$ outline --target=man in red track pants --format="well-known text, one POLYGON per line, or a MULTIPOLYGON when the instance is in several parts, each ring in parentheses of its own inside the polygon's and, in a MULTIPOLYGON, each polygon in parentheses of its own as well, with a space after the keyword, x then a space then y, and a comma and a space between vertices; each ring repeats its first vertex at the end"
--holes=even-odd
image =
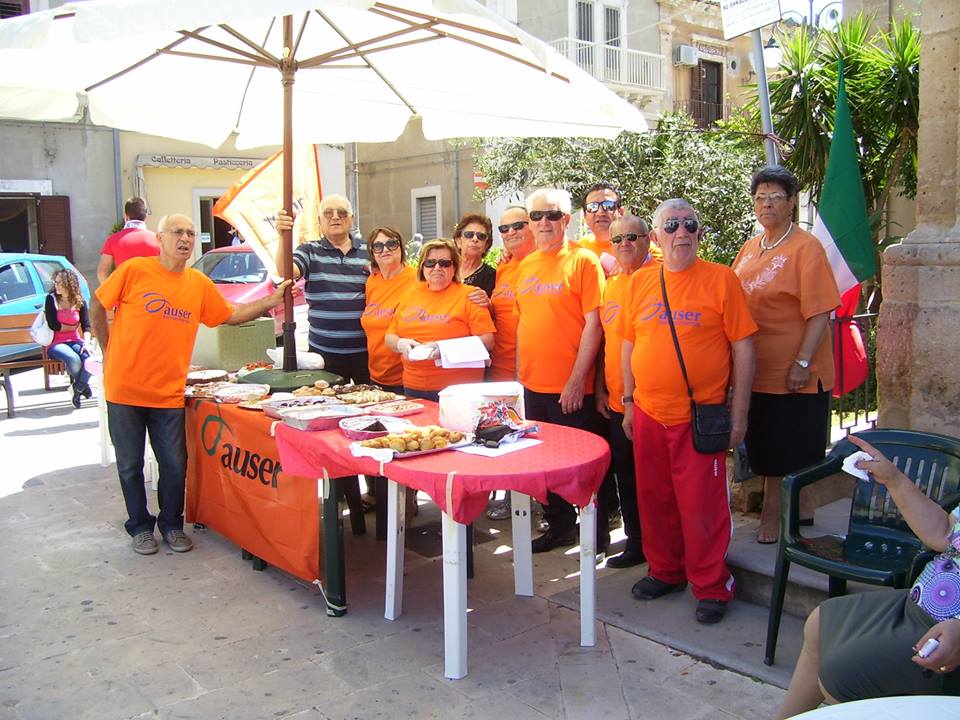
POLYGON ((671 332, 661 282, 662 277, 693 397, 698 404, 729 403, 732 417, 731 448, 744 437, 754 366, 752 335, 758 328, 751 317, 739 282, 730 268, 698 259, 697 252, 703 230, 695 210, 683 199, 665 201, 656 211, 649 237, 663 250, 663 267, 655 265, 635 272, 624 295, 621 321, 624 406, 624 432, 633 442, 644 553, 649 565, 649 574, 634 585, 631 592, 638 600, 652 600, 685 588, 688 580, 698 601, 696 619, 703 624, 722 621, 733 594, 734 582, 725 561, 732 531, 724 452, 701 454, 692 445, 690 399, 671 332))

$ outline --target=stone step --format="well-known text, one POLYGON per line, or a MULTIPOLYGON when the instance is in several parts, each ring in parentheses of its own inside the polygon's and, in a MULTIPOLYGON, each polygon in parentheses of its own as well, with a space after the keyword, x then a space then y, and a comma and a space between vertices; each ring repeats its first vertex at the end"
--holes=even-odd
MULTIPOLYGON (((758 522, 755 518, 736 526, 727 559, 737 584, 736 594, 738 599, 769 608, 778 544, 761 545, 754 540, 758 522)), ((790 570, 784 604, 784 612, 803 619, 821 602, 828 597, 828 576, 794 564, 790 570)), ((826 534, 843 534, 847 531, 850 508, 850 499, 835 501, 816 510, 814 526, 802 528, 802 534, 814 537, 826 534)), ((849 592, 877 589, 873 586, 850 583, 849 592)))

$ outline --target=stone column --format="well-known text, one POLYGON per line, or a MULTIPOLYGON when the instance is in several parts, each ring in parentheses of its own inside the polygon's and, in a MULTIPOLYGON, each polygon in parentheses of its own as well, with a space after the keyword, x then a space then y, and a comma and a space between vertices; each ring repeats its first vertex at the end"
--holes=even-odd
POLYGON ((920 68, 920 114, 917 213, 917 226, 901 244, 889 247, 883 255, 883 301, 879 314, 877 369, 880 414, 878 425, 938 432, 960 437, 960 156, 957 149, 960 136, 960 4, 954 0, 927 0, 922 6, 922 52, 920 68))

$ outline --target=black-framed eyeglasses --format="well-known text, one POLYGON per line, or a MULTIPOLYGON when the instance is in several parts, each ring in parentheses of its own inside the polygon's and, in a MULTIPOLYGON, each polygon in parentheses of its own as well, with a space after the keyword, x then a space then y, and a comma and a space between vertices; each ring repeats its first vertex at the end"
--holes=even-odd
POLYGON ((395 250, 400 247, 400 241, 394 239, 390 239, 384 242, 378 241, 373 242, 371 245, 373 252, 378 254, 383 252, 386 250, 395 250))
POLYGON ((673 234, 679 229, 681 222, 685 230, 691 234, 696 233, 700 226, 698 221, 693 218, 686 218, 681 221, 681 220, 674 218, 665 222, 662 227, 665 232, 669 234, 673 234))
POLYGON ((335 215, 341 219, 346 219, 349 215, 349 210, 342 208, 335 209, 328 209, 324 210, 322 214, 324 218, 332 219, 335 215))
POLYGON ((487 233, 483 231, 476 231, 466 230, 461 233, 461 237, 468 239, 472 239, 475 237, 481 241, 486 241, 489 237, 487 233))
POLYGON ((178 228, 173 230, 167 230, 161 231, 162 233, 171 234, 175 235, 177 238, 181 239, 185 236, 190 239, 195 239, 197 235, 195 230, 191 229, 182 228, 178 228))
POLYGON ((624 234, 619 234, 611 237, 610 242, 616 245, 620 244, 622 241, 635 242, 639 239, 645 239, 649 236, 647 234, 631 233, 626 233, 624 234))
POLYGON ((560 221, 564 215, 563 211, 559 210, 550 210, 548 211, 531 211, 529 214, 530 220, 534 222, 538 222, 545 218, 550 221, 555 222, 560 221))
POLYGON ((528 221, 517 221, 512 223, 499 225, 498 230, 501 234, 505 234, 511 230, 516 231, 521 231, 524 227, 528 225, 528 221))
POLYGON ((432 258, 424 260, 423 267, 431 269, 438 265, 442 268, 445 269, 452 267, 453 261, 449 259, 440 259, 432 258))
POLYGON ((614 212, 620 207, 620 203, 616 200, 608 200, 588 202, 585 206, 585 210, 590 213, 596 213, 601 209, 607 212, 614 212))

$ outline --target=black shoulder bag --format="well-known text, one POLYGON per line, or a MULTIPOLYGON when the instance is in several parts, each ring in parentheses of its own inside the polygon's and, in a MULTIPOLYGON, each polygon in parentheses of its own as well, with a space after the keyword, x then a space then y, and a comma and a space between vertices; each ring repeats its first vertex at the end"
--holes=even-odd
POLYGON ((679 363, 690 398, 692 421, 692 440, 695 451, 705 454, 713 454, 726 451, 730 445, 731 422, 730 411, 726 404, 699 404, 695 402, 685 366, 666 291, 663 267, 661 265, 660 280, 663 301, 679 363))

